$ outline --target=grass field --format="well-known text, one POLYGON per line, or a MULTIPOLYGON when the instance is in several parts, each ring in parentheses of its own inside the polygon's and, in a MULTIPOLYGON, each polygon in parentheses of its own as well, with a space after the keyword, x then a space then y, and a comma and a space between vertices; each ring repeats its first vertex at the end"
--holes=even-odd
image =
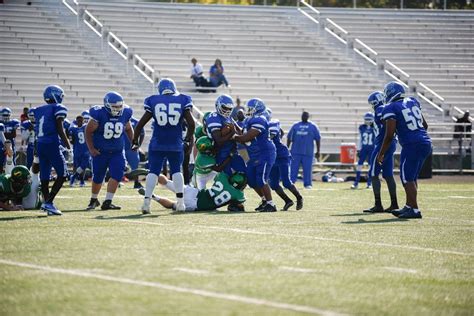
MULTIPOLYGON (((275 315, 286 315, 304 313, 331 315, 341 314, 402 315, 474 315, 474 177, 455 182, 450 178, 420 181, 420 203, 424 218, 420 220, 400 220, 389 214, 366 215, 360 211, 372 204, 372 193, 365 189, 354 191, 347 189, 351 184, 315 184, 314 190, 304 190, 305 208, 301 211, 266 213, 253 213, 257 201, 253 192, 247 191, 247 213, 231 214, 224 211, 175 215, 154 204, 151 215, 143 216, 138 212, 142 199, 128 184, 118 192, 115 202, 123 207, 122 211, 83 211, 88 201, 90 188, 65 188, 56 201, 64 213, 63 217, 49 217, 34 211, 0 213, 0 315, 91 314, 275 315)), ((404 194, 399 186, 399 200, 404 201, 404 194)))

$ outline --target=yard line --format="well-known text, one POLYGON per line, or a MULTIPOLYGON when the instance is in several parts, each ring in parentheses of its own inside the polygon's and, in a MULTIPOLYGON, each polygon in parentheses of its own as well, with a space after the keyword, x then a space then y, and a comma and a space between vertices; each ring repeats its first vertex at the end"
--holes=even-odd
MULTIPOLYGON (((456 251, 448 250, 443 250, 432 248, 416 246, 401 245, 378 242, 373 242, 352 240, 333 238, 304 235, 292 234, 273 232, 266 232, 246 229, 232 228, 194 224, 192 226, 201 228, 226 231, 238 233, 258 235, 266 235, 288 237, 294 238, 311 239, 323 241, 330 241, 343 243, 358 244, 373 246, 396 248, 413 250, 457 255, 466 256, 474 256, 474 253, 468 253, 456 251)), ((122 221, 143 224, 151 225, 155 225, 166 226, 166 224, 146 221, 130 220, 119 220, 122 221)))
POLYGON ((385 269, 394 272, 408 273, 412 274, 416 274, 417 272, 417 270, 413 269, 402 268, 396 267, 382 267, 385 269))
POLYGON ((178 268, 173 268, 173 270, 187 273, 194 274, 198 274, 202 275, 205 274, 209 274, 209 271, 205 270, 195 269, 184 268, 176 267, 178 268))
POLYGON ((317 270, 304 268, 290 267, 284 266, 280 266, 279 269, 282 270, 293 272, 309 273, 313 273, 318 271, 317 270))
POLYGON ((126 278, 69 269, 57 268, 13 261, 4 259, 0 259, 0 264, 32 269, 44 271, 48 272, 101 280, 126 284, 155 288, 174 292, 185 293, 206 297, 225 300, 254 305, 264 306, 279 309, 287 310, 312 314, 332 316, 339 315, 344 315, 339 313, 308 306, 282 303, 267 300, 231 294, 215 292, 207 290, 183 287, 166 284, 158 282, 153 282, 126 278))

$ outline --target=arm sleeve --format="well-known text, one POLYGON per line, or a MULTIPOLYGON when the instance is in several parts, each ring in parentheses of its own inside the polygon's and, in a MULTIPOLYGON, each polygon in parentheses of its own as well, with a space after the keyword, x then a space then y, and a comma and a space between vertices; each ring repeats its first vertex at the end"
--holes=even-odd
POLYGON ((321 138, 319 129, 317 125, 313 124, 314 130, 314 134, 313 136, 314 140, 319 141, 321 138))
POLYGON ((222 123, 218 120, 216 116, 209 116, 208 120, 207 118, 207 123, 208 135, 211 135, 213 131, 219 130, 222 129, 222 123))
POLYGON ((260 133, 264 132, 266 128, 265 123, 261 118, 256 118, 256 119, 251 121, 249 125, 248 129, 255 129, 259 131, 260 133))
POLYGON ((150 103, 149 97, 148 99, 147 97, 144 101, 144 110, 153 114, 153 109, 150 103))
POLYGON ((99 122, 99 112, 97 108, 92 108, 90 111, 90 118, 95 121, 98 122, 99 122))
POLYGON ((394 119, 396 119, 396 114, 392 105, 389 105, 385 107, 382 112, 382 116, 381 120, 394 119))
POLYGON ((59 105, 59 104, 55 107, 54 111, 54 115, 56 119, 59 118, 63 118, 63 119, 67 117, 67 108, 62 105, 59 105))
POLYGON ((189 110, 187 109, 191 110, 193 106, 193 102, 191 97, 189 96, 185 96, 185 99, 183 101, 183 105, 182 109, 184 114, 184 111, 189 110))

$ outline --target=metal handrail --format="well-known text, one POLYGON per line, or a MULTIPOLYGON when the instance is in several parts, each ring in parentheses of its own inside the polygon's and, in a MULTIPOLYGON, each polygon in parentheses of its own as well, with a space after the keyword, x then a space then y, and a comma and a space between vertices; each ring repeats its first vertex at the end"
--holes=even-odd
POLYGON ((118 53, 123 59, 128 60, 128 46, 124 43, 112 32, 108 32, 107 35, 107 41, 108 45, 118 53))
POLYGON ((152 84, 155 84, 156 79, 155 76, 155 70, 142 59, 139 55, 135 54, 134 54, 132 59, 134 68, 148 81, 152 84))
POLYGON ((102 38, 103 36, 103 26, 101 22, 91 14, 88 10, 84 10, 84 13, 83 20, 86 25, 100 37, 102 38))
MULTIPOLYGON (((62 0, 62 2, 74 15, 78 16, 78 14, 79 14, 77 10, 72 7, 67 1, 68 0, 62 0)), ((78 2, 75 0, 73 1, 76 6, 78 5, 78 2)))

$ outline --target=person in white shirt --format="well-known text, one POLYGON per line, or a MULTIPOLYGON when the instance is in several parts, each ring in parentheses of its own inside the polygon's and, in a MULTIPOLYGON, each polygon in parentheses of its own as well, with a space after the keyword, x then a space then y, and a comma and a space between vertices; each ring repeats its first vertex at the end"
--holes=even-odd
POLYGON ((196 86, 206 86, 207 81, 205 77, 203 75, 203 69, 201 64, 197 62, 196 58, 192 58, 191 63, 192 61, 191 74, 190 78, 194 81, 196 86))

